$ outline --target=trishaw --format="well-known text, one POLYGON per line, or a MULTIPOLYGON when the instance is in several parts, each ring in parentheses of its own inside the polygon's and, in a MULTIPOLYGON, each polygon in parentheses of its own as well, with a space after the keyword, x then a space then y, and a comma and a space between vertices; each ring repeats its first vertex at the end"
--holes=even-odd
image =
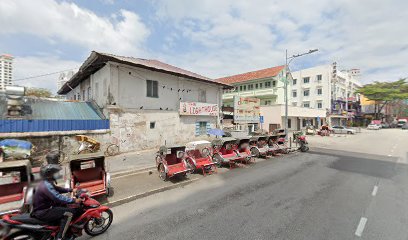
POLYGON ((33 193, 33 189, 31 185, 33 180, 33 176, 31 172, 31 165, 29 160, 14 160, 12 161, 0 162, 0 216, 4 214, 18 212, 24 212, 28 211, 31 205, 33 193))
POLYGON ((249 163, 254 161, 250 148, 250 138, 248 137, 241 137, 243 138, 238 138, 235 150, 239 158, 239 162, 240 161, 243 163, 249 163))
POLYGON ((186 144, 186 150, 187 156, 186 161, 189 166, 190 169, 194 171, 199 170, 203 171, 202 172, 204 176, 207 173, 211 173, 209 174, 216 172, 217 169, 214 162, 213 163, 211 155, 212 153, 211 143, 208 141, 203 140, 201 141, 194 141, 186 144))
POLYGON ((239 157, 236 150, 237 148, 237 139, 230 137, 224 137, 222 138, 213 140, 211 144, 212 144, 213 152, 213 160, 216 164, 219 168, 220 167, 224 164, 229 164, 230 168, 238 162, 241 161, 241 157, 239 157))
POLYGON ((250 142, 250 149, 252 156, 257 157, 266 157, 272 154, 274 154, 273 153, 272 149, 268 146, 268 139, 269 137, 265 135, 258 135, 260 136, 255 136, 251 137, 250 142))
POLYGON ((156 157, 156 166, 159 173, 159 177, 164 181, 166 181, 170 178, 179 175, 185 176, 192 171, 189 167, 186 161, 186 146, 172 146, 168 147, 163 145, 159 150, 156 157))
POLYGON ((92 197, 97 196, 104 195, 109 197, 113 195, 113 189, 111 186, 111 180, 110 175, 107 171, 105 164, 105 157, 102 153, 98 152, 96 153, 90 153, 75 155, 70 156, 69 169, 70 175, 66 174, 66 176, 70 176, 66 183, 67 187, 74 188, 79 188, 88 190, 92 197))
POLYGON ((268 141, 267 141, 269 149, 269 152, 273 155, 275 155, 279 153, 283 153, 283 151, 278 143, 279 136, 274 134, 268 136, 268 141))

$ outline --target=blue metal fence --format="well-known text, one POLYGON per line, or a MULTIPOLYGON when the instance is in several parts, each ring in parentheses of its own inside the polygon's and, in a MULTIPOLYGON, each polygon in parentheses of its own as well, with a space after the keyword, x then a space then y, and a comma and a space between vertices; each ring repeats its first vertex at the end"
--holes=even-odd
POLYGON ((109 120, 102 119, 104 120, 0 120, 0 133, 25 132, 37 132, 60 131, 72 131, 87 130, 91 130, 110 129, 109 120))

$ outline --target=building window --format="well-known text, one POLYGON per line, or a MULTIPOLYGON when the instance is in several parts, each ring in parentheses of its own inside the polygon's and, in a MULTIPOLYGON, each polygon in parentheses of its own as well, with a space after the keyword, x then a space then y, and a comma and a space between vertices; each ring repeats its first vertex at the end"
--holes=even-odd
POLYGON ((296 85, 297 83, 297 79, 293 79, 292 84, 292 85, 296 85))
POLYGON ((85 97, 86 99, 86 93, 84 89, 82 92, 83 100, 86 101, 85 97))
POLYGON ((241 86, 239 87, 240 91, 243 91, 243 86, 241 86))
POLYGON ((322 79, 322 75, 318 74, 320 75, 317 75, 317 81, 321 81, 322 79))
POLYGON ((308 102, 304 102, 303 105, 304 108, 310 108, 310 103, 308 102))
POLYGON ((306 127, 307 124, 307 120, 305 119, 303 119, 302 124, 303 127, 306 127))
POLYGON ((246 85, 244 85, 243 88, 244 91, 246 91, 246 85))
POLYGON ((258 83, 255 84, 255 89, 258 89, 258 83))
POLYGON ((263 88, 263 83, 259 83, 260 88, 263 88))
POLYGON ((147 97, 158 98, 158 81, 148 80, 146 80, 147 86, 147 97))
POLYGON ((207 129, 209 129, 209 127, 210 127, 208 122, 196 122, 196 132, 195 134, 196 136, 205 135, 207 134, 207 129))
POLYGON ((265 100, 265 105, 271 105, 271 100, 265 100))
POLYGON ((297 91, 293 91, 292 93, 292 97, 295 98, 297 97, 297 91))
POLYGON ((303 94, 305 97, 309 96, 310 92, 310 90, 306 89, 308 90, 304 90, 303 94))
POLYGON ((74 100, 76 100, 76 94, 74 94, 73 99, 74 100))
POLYGON ((320 109, 322 108, 322 102, 318 102, 317 104, 317 108, 320 109))
POLYGON ((265 82, 265 88, 270 88, 271 86, 271 82, 265 82))
POLYGON ((320 87, 318 90, 317 88, 317 93, 318 95, 322 95, 322 89, 320 87))
POLYGON ((253 90, 253 84, 249 84, 251 85, 248 85, 248 90, 253 90))
POLYGON ((150 122, 150 129, 155 129, 155 122, 150 122))
POLYGON ((198 94, 198 101, 201 102, 206 102, 206 90, 204 90, 200 89, 198 92, 199 96, 198 94))
POLYGON ((88 87, 87 91, 88 91, 87 97, 88 95, 88 100, 91 100, 91 87, 88 87))
POLYGON ((306 84, 310 82, 310 77, 305 77, 304 79, 303 77, 303 82, 306 84))
POLYGON ((272 81, 272 86, 275 87, 276 87, 276 81, 272 81))
POLYGON ((292 119, 288 118, 288 127, 290 130, 291 126, 291 120, 292 119))

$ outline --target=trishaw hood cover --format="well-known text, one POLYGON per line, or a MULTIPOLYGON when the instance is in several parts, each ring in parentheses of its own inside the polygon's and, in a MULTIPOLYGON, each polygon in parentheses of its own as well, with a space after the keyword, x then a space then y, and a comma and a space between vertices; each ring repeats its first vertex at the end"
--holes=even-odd
POLYGON ((97 152, 95 153, 79 154, 75 155, 71 155, 69 158, 70 161, 78 161, 91 159, 98 158, 105 158, 104 154, 101 152, 97 152))
POLYGON ((14 160, 10 161, 0 162, 0 169, 5 168, 20 167, 27 166, 31 167, 31 164, 29 160, 14 160))

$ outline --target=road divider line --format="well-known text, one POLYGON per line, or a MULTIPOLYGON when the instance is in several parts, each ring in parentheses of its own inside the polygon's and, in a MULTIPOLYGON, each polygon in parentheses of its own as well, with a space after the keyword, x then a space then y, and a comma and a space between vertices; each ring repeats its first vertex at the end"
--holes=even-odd
POLYGON ((378 190, 378 186, 376 185, 375 185, 372 192, 372 196, 376 196, 378 190))
POLYGON ((361 237, 364 230, 365 226, 367 222, 367 218, 363 217, 360 220, 360 221, 355 232, 355 235, 359 237, 361 237))

